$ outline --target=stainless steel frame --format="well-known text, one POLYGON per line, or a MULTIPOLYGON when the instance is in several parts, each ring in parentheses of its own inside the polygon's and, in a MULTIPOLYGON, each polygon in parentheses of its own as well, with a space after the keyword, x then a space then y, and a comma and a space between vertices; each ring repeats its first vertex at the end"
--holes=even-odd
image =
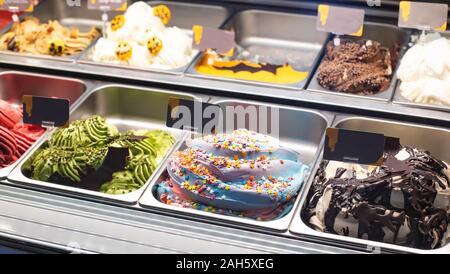
POLYGON ((56 195, 0 184, 0 236, 14 242, 32 244, 53 249, 77 253, 132 253, 171 254, 175 253, 184 254, 213 254, 217 253, 226 254, 272 254, 279 253, 301 254, 306 253, 310 254, 361 253, 350 249, 328 246, 299 240, 292 237, 284 237, 217 225, 197 222, 129 208, 121 207, 56 195))
MULTIPOLYGON (((52 247, 57 246, 71 251, 70 240, 81 244, 82 251, 89 252, 198 252, 202 253, 219 252, 233 252, 254 253, 261 252, 280 253, 345 253, 362 251, 371 252, 379 247, 381 252, 449 253, 448 247, 432 251, 427 251, 321 233, 308 228, 299 217, 313 176, 306 182, 296 201, 297 206, 289 214, 289 218, 270 228, 256 221, 251 224, 240 218, 229 219, 213 214, 200 214, 196 211, 182 211, 167 207, 155 200, 151 192, 151 188, 164 168, 162 163, 148 183, 141 203, 154 200, 152 206, 141 207, 137 204, 99 196, 95 193, 81 193, 76 189, 63 189, 49 183, 26 181, 21 172, 21 166, 16 166, 8 179, 0 182, 0 236, 52 247), (290 231, 285 230, 291 221, 290 231)), ((187 74, 175 74, 101 66, 94 64, 86 64, 82 61, 19 55, 0 53, 0 64, 68 72, 86 76, 97 75, 119 79, 130 79, 146 83, 150 86, 154 84, 167 84, 196 90, 203 89, 229 96, 244 94, 248 97, 270 100, 280 99, 297 104, 311 104, 327 108, 342 107, 342 110, 375 111, 380 115, 391 117, 402 117, 412 120, 416 118, 430 119, 444 123, 450 123, 450 114, 439 108, 417 107, 399 102, 395 93, 394 103, 363 97, 340 96, 331 92, 310 92, 290 87, 263 85, 253 82, 223 81, 188 76, 187 74)), ((97 24, 101 26, 100 15, 97 11, 90 17, 85 15, 84 9, 66 10, 63 1, 48 0, 52 6, 45 15, 52 13, 52 18, 59 16, 69 24, 97 24)), ((72 112, 95 91, 112 86, 113 84, 82 80, 87 90, 72 107, 72 112)), ((390 122, 395 128, 406 125, 419 128, 428 135, 436 130, 448 136, 448 129, 389 121, 365 117, 353 117, 364 120, 390 122)), ((17 164, 21 164, 51 135, 47 132, 17 164)), ((339 116, 334 125, 345 120, 354 116, 339 116)), ((231 99, 215 98, 214 102, 226 103, 231 99)), ((174 15, 174 22, 183 28, 182 23, 175 22, 183 15, 174 15)), ((150 91, 154 90, 147 87, 131 87, 135 89, 150 91)), ((244 102, 256 105, 278 106, 264 103, 244 102)), ((320 161, 316 161, 312 169, 314 175, 320 161)), ((318 160, 322 158, 319 149, 315 156, 318 160)), ((297 110, 301 108, 277 106, 283 108, 297 110)), ((230 4, 225 7, 232 11, 234 6, 230 4)), ((210 97, 200 96, 206 102, 210 97)), ((175 13, 185 9, 171 10, 175 13)), ((324 113, 319 111, 309 111, 315 113, 324 113)), ((36 8, 35 14, 41 12, 36 8)), ((18 72, 22 74, 37 74, 18 72)))
MULTIPOLYGON (((367 22, 364 26, 364 33, 361 39, 366 39, 380 42, 383 47, 392 48, 396 43, 401 47, 400 58, 395 67, 398 68, 402 56, 406 48, 409 38, 409 33, 406 31, 391 25, 367 22)), ((396 69, 393 72, 390 86, 386 91, 371 95, 366 96, 362 95, 340 92, 331 91, 324 88, 317 82, 318 68, 314 74, 307 88, 308 91, 317 92, 322 92, 335 95, 336 96, 345 96, 378 100, 386 102, 390 101, 393 95, 397 82, 396 69)), ((344 39, 358 40, 360 38, 356 38, 345 36, 344 39)), ((325 57, 325 53, 322 57, 320 62, 317 67, 318 67, 325 57)))
MULTIPOLYGON (((201 101, 202 99, 193 95, 170 91, 157 89, 150 89, 120 85, 104 84, 98 86, 93 90, 89 92, 82 102, 75 108, 71 111, 71 121, 86 118, 92 115, 101 115, 107 118, 108 122, 117 126, 122 132, 131 129, 164 129, 172 133, 177 138, 177 143, 184 138, 185 133, 179 130, 171 129, 165 127, 165 120, 167 112, 168 97, 174 97, 201 101)), ((95 191, 34 180, 27 177, 22 173, 22 167, 30 156, 40 147, 45 143, 54 131, 52 131, 35 146, 9 175, 7 180, 16 185, 23 185, 37 189, 61 193, 68 195, 80 197, 128 204, 132 204, 136 203, 152 179, 148 180, 147 184, 137 191, 123 195, 111 195, 102 193, 95 191)), ((162 161, 160 165, 164 164, 165 160, 177 144, 175 144, 162 161)))
MULTIPOLYGON (((213 102, 223 108, 227 106, 266 106, 279 109, 280 121, 292 121, 292 123, 297 123, 300 127, 294 127, 280 123, 280 140, 283 145, 294 149, 300 153, 302 162, 312 167, 316 160, 323 141, 325 129, 330 126, 334 117, 331 113, 325 112, 321 112, 299 108, 292 108, 275 105, 265 105, 255 102, 251 102, 227 99, 225 100, 213 100, 213 102), (311 131, 307 132, 302 129, 302 125, 308 125, 314 129, 311 131)), ((256 229, 270 230, 280 232, 287 231, 290 222, 294 213, 294 209, 284 216, 278 219, 270 221, 259 221, 252 219, 221 215, 192 209, 180 208, 164 204, 156 199, 153 192, 156 184, 167 178, 165 172, 166 170, 164 166, 158 173, 158 177, 145 192, 139 202, 140 205, 147 208, 153 208, 176 213, 176 215, 190 217, 198 217, 199 220, 214 220, 225 224, 243 226, 256 229)), ((294 207, 299 203, 298 197, 295 202, 294 207)), ((300 192, 304 190, 303 186, 300 192)))
MULTIPOLYGON (((402 145, 416 146, 429 151, 434 155, 442 160, 450 162, 450 148, 447 144, 450 139, 450 129, 427 126, 418 124, 405 123, 387 120, 356 116, 344 115, 337 115, 332 127, 386 134, 386 135, 400 138, 402 145), (431 136, 433 136, 433 142, 426 140, 431 136)), ((305 190, 302 194, 301 201, 297 209, 290 228, 291 232, 299 235, 303 238, 322 243, 335 244, 342 244, 350 248, 371 252, 375 251, 380 252, 419 253, 431 254, 440 253, 450 253, 450 244, 436 250, 425 250, 366 240, 327 233, 317 231, 309 227, 300 216, 300 213, 303 209, 306 203, 306 198, 313 182, 314 176, 311 176, 305 190)), ((313 174, 316 174, 323 157, 322 153, 313 170, 313 174)))

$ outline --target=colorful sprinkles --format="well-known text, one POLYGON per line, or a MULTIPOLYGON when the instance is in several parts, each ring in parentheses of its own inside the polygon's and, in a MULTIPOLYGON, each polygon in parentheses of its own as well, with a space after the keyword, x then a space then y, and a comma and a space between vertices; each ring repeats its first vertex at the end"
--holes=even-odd
POLYGON ((192 147, 176 152, 169 162, 167 169, 170 178, 158 185, 158 197, 161 202, 175 206, 228 215, 254 218, 258 220, 269 220, 278 217, 287 209, 291 208, 298 190, 302 184, 304 168, 309 168, 297 161, 296 152, 286 153, 286 149, 280 148, 278 139, 243 129, 235 131, 230 134, 222 134, 205 136, 192 142, 192 147), (282 157, 286 154, 290 156, 284 159, 277 159, 277 155, 282 157), (236 202, 235 206, 227 206, 236 202), (204 143, 210 144, 204 147, 204 143))
POLYGON ((227 191, 233 190, 254 191, 261 194, 265 193, 280 202, 287 202, 291 198, 285 194, 285 189, 291 186, 291 182, 295 179, 292 177, 285 178, 281 177, 275 178, 271 176, 266 177, 262 177, 258 179, 251 175, 245 181, 238 183, 224 182, 216 177, 216 176, 204 163, 208 163, 217 168, 238 169, 247 166, 252 169, 256 168, 266 170, 271 164, 271 160, 264 155, 254 160, 240 159, 231 161, 228 157, 216 156, 211 155, 200 149, 195 149, 191 148, 184 151, 178 151, 173 158, 171 166, 173 172, 187 180, 181 184, 181 188, 188 190, 196 194, 215 199, 219 191, 223 189, 227 191), (193 184, 190 180, 189 173, 194 174, 196 179, 193 184), (205 189, 206 185, 211 186, 205 189))
MULTIPOLYGON (((228 134, 208 135, 202 138, 206 142, 212 144, 218 149, 226 149, 239 152, 243 158, 247 157, 247 154, 251 152, 272 152, 278 147, 279 143, 277 139, 268 136, 244 129, 240 129, 228 134)), ((235 155, 238 157, 240 155, 235 155)))

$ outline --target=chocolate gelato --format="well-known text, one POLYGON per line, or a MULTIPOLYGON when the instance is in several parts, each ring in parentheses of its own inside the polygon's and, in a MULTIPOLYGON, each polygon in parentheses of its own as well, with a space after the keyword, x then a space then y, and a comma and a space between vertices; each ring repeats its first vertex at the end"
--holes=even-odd
POLYGON ((304 209, 302 213, 302 218, 308 225, 317 230, 329 233, 423 249, 434 249, 444 246, 449 240, 448 227, 450 223, 449 207, 450 203, 450 174, 448 165, 432 156, 427 152, 419 149, 407 147, 403 149, 395 155, 385 154, 385 164, 379 167, 358 165, 332 161, 324 161, 321 166, 315 178, 304 209))
POLYGON ((391 52, 388 48, 382 47, 379 42, 370 40, 363 40, 358 42, 348 41, 341 41, 340 46, 335 46, 333 42, 327 43, 326 55, 318 70, 318 75, 317 79, 320 85, 325 88, 334 91, 366 95, 373 94, 387 90, 390 86, 393 69, 398 58, 398 50, 395 49, 391 52))

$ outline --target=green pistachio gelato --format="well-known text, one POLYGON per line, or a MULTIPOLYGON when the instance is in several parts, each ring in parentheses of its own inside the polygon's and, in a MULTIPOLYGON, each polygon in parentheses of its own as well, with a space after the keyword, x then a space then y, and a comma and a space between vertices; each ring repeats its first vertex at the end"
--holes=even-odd
POLYGON ((115 126, 107 124, 104 118, 99 116, 94 116, 85 120, 74 121, 66 128, 58 129, 44 146, 33 154, 23 167, 24 173, 29 175, 32 179, 50 182, 61 180, 75 184, 82 185, 85 177, 94 174, 101 168, 108 153, 109 147, 124 148, 129 148, 129 156, 124 170, 113 173, 111 181, 107 182, 98 182, 100 192, 116 195, 130 193, 140 188, 146 183, 166 154, 175 142, 175 138, 169 133, 159 130, 139 130, 120 133, 115 126))
POLYGON ((108 125, 103 117, 98 116, 94 116, 88 119, 73 122, 66 128, 60 128, 53 134, 49 141, 49 146, 56 147, 70 147, 68 148, 81 147, 91 145, 99 145, 103 143, 107 143, 110 138, 119 134, 117 128, 111 125, 108 125))

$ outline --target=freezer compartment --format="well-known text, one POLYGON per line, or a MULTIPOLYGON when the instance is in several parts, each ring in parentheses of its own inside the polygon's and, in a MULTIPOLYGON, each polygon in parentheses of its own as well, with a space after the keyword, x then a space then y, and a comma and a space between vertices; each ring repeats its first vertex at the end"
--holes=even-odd
MULTIPOLYGON (((396 104, 404 105, 410 107, 424 108, 427 109, 442 111, 450 112, 450 106, 433 104, 423 103, 417 103, 410 100, 404 97, 401 93, 400 86, 402 82, 399 78, 397 85, 393 100, 393 103, 396 104)), ((441 37, 442 36, 450 40, 450 31, 445 32, 441 33, 441 37)), ((450 94, 450 90, 446 92, 450 94)))
MULTIPOLYGON (((116 126, 120 132, 125 132, 132 129, 136 130, 143 129, 151 130, 160 129, 172 133, 176 140, 175 146, 180 139, 185 135, 183 131, 166 128, 165 124, 166 120, 168 99, 171 97, 194 100, 201 100, 194 96, 170 91, 154 89, 147 89, 129 86, 115 85, 102 86, 90 93, 87 97, 71 114, 71 121, 88 118, 95 115, 99 115, 105 117, 107 123, 116 126)), ((43 140, 19 165, 8 178, 12 182, 43 190, 97 200, 106 200, 113 202, 131 204, 136 203, 152 178, 152 176, 145 185, 138 190, 131 193, 120 195, 112 195, 98 192, 99 187, 95 181, 95 186, 90 183, 85 183, 80 187, 76 187, 76 184, 60 184, 38 181, 27 177, 23 171, 23 167, 28 159, 41 147, 46 145, 46 140, 43 140), (93 188, 97 185, 97 189, 93 188)), ((173 149, 171 148, 162 159, 161 164, 173 149)))
MULTIPOLYGON (((103 24, 101 18, 102 14, 98 11, 87 9, 87 0, 81 0, 81 5, 70 6, 64 1, 43 1, 35 7, 33 12, 21 17, 32 16, 37 17, 41 23, 45 23, 51 20, 58 20, 61 25, 70 29, 73 28, 77 28, 82 32, 87 32, 93 27, 97 27, 101 32, 103 24)), ((74 55, 58 57, 59 56, 42 55, 26 54, 7 51, 1 51, 0 54, 12 54, 17 56, 30 57, 41 59, 71 62, 80 57, 83 52, 87 50, 89 46, 82 52, 74 55)), ((8 32, 12 26, 12 23, 10 26, 2 30, 2 34, 8 32)), ((109 12, 110 17, 120 14, 116 12, 109 12)), ((91 44, 96 41, 94 39, 91 44)))
POLYGON ((196 66, 201 60, 201 55, 192 66, 188 69, 188 75, 197 77, 233 81, 245 83, 287 87, 294 88, 303 88, 309 79, 318 60, 324 44, 328 37, 328 33, 316 31, 316 17, 305 15, 255 10, 246 10, 235 15, 224 27, 235 32, 238 47, 246 51, 252 56, 256 56, 258 61, 272 64, 281 65, 288 63, 298 70, 307 72, 307 77, 291 84, 278 84, 274 83, 260 82, 256 79, 252 81, 248 80, 242 80, 237 77, 231 78, 226 78, 209 74, 202 74, 197 71, 196 66), (296 28, 301 28, 301 31, 291 31, 296 28))
MULTIPOLYGON (((380 42, 382 46, 392 50, 397 44, 400 48, 400 52, 399 59, 395 65, 395 68, 393 72, 391 82, 389 88, 383 92, 371 95, 362 95, 332 91, 324 88, 317 82, 319 63, 315 72, 307 89, 313 92, 319 92, 331 94, 338 96, 346 96, 384 101, 388 102, 392 99, 397 80, 396 73, 399 63, 409 40, 409 32, 406 31, 391 25, 370 22, 364 24, 364 33, 362 37, 343 36, 343 39, 348 39, 354 41, 362 39, 372 40, 380 42)), ((326 52, 325 50, 320 62, 324 60, 326 52)))
MULTIPOLYGON (((88 88, 89 84, 83 81, 66 78, 37 74, 12 71, 7 71, 3 72, 0 72, 0 99, 5 101, 19 108, 22 104, 22 96, 27 95, 64 98, 69 100, 71 105, 72 106, 77 103, 88 88)), ((14 168, 24 157, 24 155, 11 165, 0 170, 0 179, 5 179, 14 168)))
MULTIPOLYGON (((212 28, 220 28, 228 17, 231 12, 231 10, 221 6, 197 4, 167 1, 150 1, 149 4, 153 7, 160 5, 165 5, 169 7, 172 17, 167 27, 178 27, 190 37, 192 37, 192 27, 195 25, 201 25, 212 28)), ((186 65, 179 68, 167 70, 155 68, 146 68, 101 62, 93 61, 93 52, 95 43, 77 60, 81 63, 118 68, 123 68, 142 71, 153 71, 180 75, 186 71, 192 61, 196 59, 197 53, 192 56, 192 60, 186 65)))
MULTIPOLYGON (((226 128, 226 132, 244 128, 273 136, 279 136, 282 147, 289 148, 299 153, 299 158, 302 163, 310 167, 314 164, 320 147, 323 140, 325 129, 332 123, 333 115, 305 109, 284 107, 273 105, 266 105, 250 102, 232 100, 216 101, 222 110, 222 114, 224 124, 233 119, 235 124, 226 128), (277 117, 269 121, 267 131, 262 129, 266 125, 260 125, 258 129, 250 126, 248 120, 251 114, 243 114, 242 109, 249 111, 248 113, 255 111, 260 113, 258 115, 261 120, 267 115, 277 117), (236 111, 246 116, 236 115, 233 108, 237 106, 236 111), (235 121, 247 121, 245 125, 235 121), (278 135, 276 128, 279 125, 278 135)), ((265 221, 235 216, 202 211, 197 209, 176 207, 159 201, 156 194, 159 184, 168 178, 167 168, 163 168, 160 172, 158 178, 145 192, 139 202, 141 206, 161 210, 177 216, 183 216, 188 217, 202 221, 209 221, 223 224, 227 224, 241 227, 245 226, 249 228, 260 230, 267 230, 279 232, 286 231, 293 216, 295 210, 288 208, 285 212, 285 214, 278 218, 265 221)), ((299 202, 295 198, 291 205, 293 209, 299 202)), ((309 175, 309 167, 304 180, 306 182, 309 175)), ((185 149, 187 147, 184 143, 179 150, 185 149)), ((301 187, 300 192, 304 189, 301 187)))
MULTIPOLYGON (((410 124, 401 122, 362 117, 358 117, 342 115, 336 117, 333 127, 351 130, 362 131, 385 134, 387 136, 400 138, 401 146, 414 146, 429 151, 435 157, 448 163, 450 160, 450 148, 447 141, 450 140, 450 130, 442 128, 431 127, 417 124, 410 124)), ((305 208, 307 201, 308 191, 312 191, 314 176, 311 176, 305 191, 302 195, 300 204, 290 227, 290 231, 305 238, 312 239, 319 242, 337 245, 344 246, 369 252, 389 252, 412 253, 446 253, 450 252, 449 245, 433 250, 426 250, 379 242, 321 232, 313 229, 306 224, 308 220, 303 220, 301 213, 305 208)), ((322 152, 312 172, 316 175, 323 157, 322 152)))

